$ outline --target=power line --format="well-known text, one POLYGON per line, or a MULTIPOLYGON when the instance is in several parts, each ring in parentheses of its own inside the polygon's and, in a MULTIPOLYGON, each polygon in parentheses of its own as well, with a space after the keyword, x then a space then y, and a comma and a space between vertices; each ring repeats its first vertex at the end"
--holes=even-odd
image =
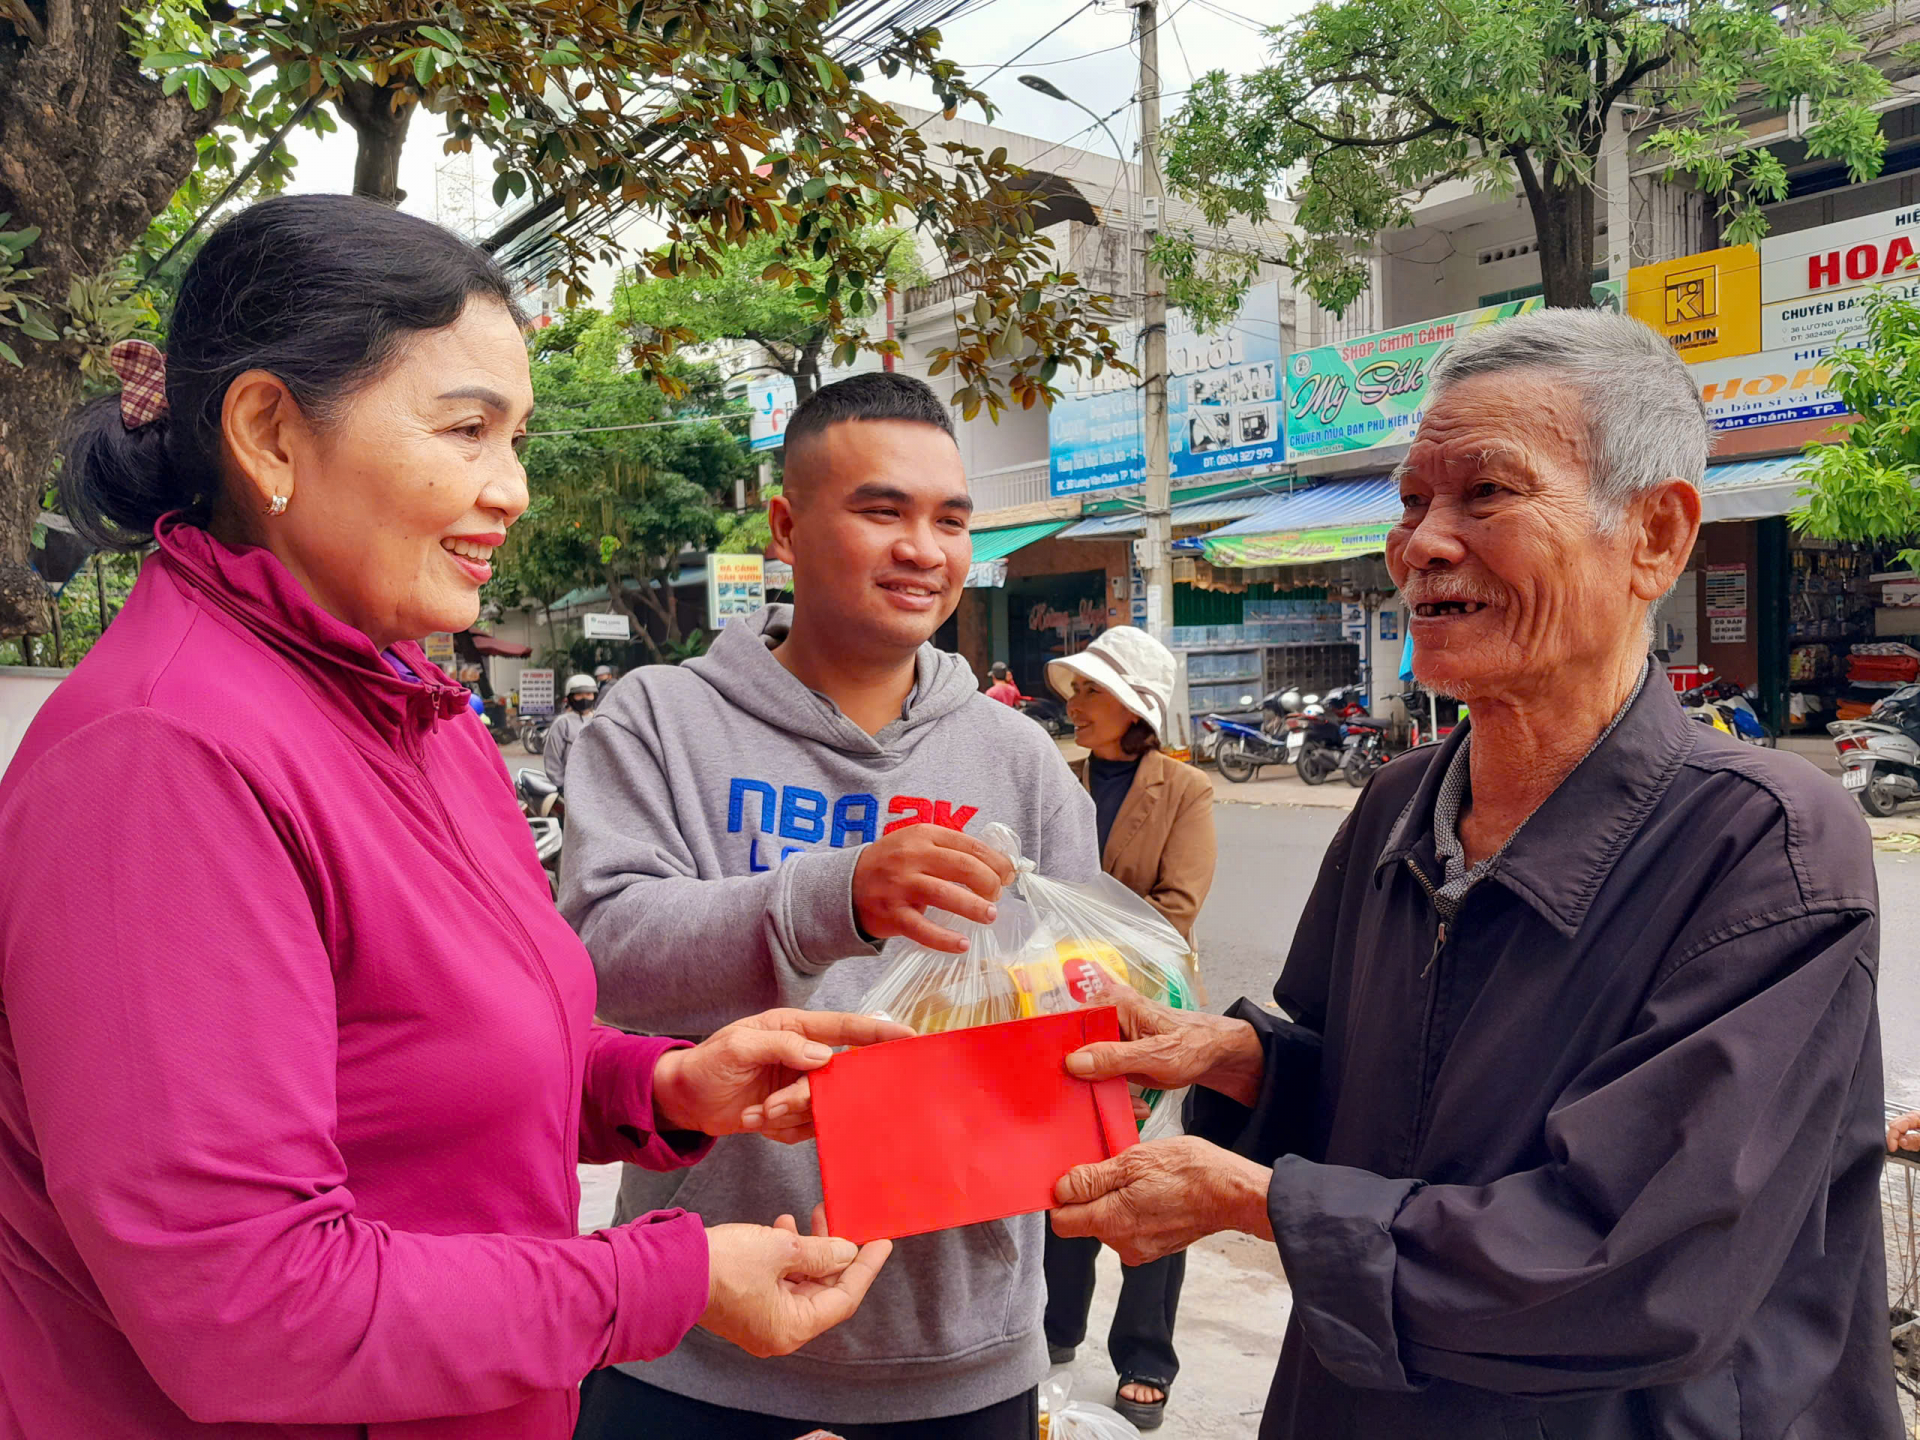
POLYGON ((975 88, 1016 62, 1094 6, 1097 0, 1086 0, 1082 5, 1045 33, 1006 61, 1002 62, 975 84, 975 88))
POLYGON ((1228 20, 1264 34, 1271 30, 1272 26, 1231 10, 1213 0, 1193 0, 1204 8, 1228 20))

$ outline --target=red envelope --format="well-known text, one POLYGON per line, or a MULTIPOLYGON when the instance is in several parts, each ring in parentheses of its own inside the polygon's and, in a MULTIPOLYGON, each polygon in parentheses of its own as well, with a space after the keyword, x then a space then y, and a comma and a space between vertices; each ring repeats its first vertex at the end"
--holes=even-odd
POLYGON ((1051 1209, 1057 1180, 1076 1165, 1104 1160, 1138 1142, 1127 1083, 1119 1078, 1087 1083, 1065 1073, 1064 1058, 1087 1043, 1120 1038, 1116 1011, 1109 1006, 895 1041, 841 1053, 811 1076, 812 1102, 830 1233, 858 1242, 906 1236, 1051 1209))

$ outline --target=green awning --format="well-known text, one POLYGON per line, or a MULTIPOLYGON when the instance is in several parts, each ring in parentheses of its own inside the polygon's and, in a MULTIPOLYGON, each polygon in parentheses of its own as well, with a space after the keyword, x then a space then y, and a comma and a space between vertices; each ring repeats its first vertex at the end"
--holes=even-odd
MULTIPOLYGON (((1282 477, 1274 475, 1257 475, 1204 485, 1185 487, 1173 490, 1170 498, 1172 504, 1203 499, 1238 491, 1259 492, 1261 488, 1282 477)), ((1127 498, 1090 500, 1083 505, 1082 515, 1089 517, 1139 511, 1141 502, 1138 496, 1127 498)))
POLYGON ((1061 530, 1069 521, 1049 520, 1001 528, 977 531, 972 534, 974 563, 1002 559, 1030 544, 1049 537, 1061 530))
POLYGON ((1006 584, 1007 557, 1028 545, 1052 536, 1071 521, 1051 520, 972 532, 973 556, 966 584, 967 588, 1001 588, 1006 584))

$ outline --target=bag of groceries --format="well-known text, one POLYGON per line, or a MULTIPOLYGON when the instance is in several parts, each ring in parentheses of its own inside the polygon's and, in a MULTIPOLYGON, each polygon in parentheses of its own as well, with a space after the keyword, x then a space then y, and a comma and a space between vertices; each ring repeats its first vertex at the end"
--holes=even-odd
POLYGON ((1088 1402, 1071 1400, 1071 1381, 1065 1374, 1048 1377, 1040 1387, 1040 1440, 1139 1440, 1141 1431, 1112 1408, 1088 1402))
MULTIPOLYGON (((1145 901, 1104 873, 1084 884, 1041 877, 1021 854, 1018 837, 1004 825, 988 824, 979 838, 1014 861, 1016 877, 1000 898, 994 923, 981 925, 943 914, 940 921, 970 938, 969 951, 959 956, 909 943, 900 948, 892 966, 858 1003, 860 1013, 897 1021, 924 1035, 1050 1014, 1111 1001, 1104 992, 1107 981, 1120 982, 1176 1010, 1200 1007, 1196 960, 1186 940, 1145 901)), ((1162 1091, 1142 1094, 1152 1112, 1142 1135, 1169 1131, 1178 1105, 1162 1091)))

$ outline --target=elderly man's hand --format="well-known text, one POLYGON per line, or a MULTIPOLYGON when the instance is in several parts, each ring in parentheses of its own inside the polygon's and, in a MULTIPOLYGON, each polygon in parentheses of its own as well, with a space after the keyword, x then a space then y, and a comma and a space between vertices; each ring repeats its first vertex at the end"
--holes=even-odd
POLYGON ((1207 1235, 1235 1229, 1269 1240, 1273 1238, 1266 1202, 1271 1170, 1197 1138, 1182 1136, 1135 1146, 1108 1161, 1077 1167, 1058 1182, 1055 1195, 1061 1206, 1052 1216, 1053 1232, 1064 1237, 1093 1236, 1115 1250, 1126 1265, 1141 1265, 1179 1251, 1207 1235))
POLYGON ((1148 1088, 1173 1089, 1199 1083, 1251 1107, 1258 1094, 1264 1066, 1263 1054, 1253 1027, 1242 1021, 1203 1012, 1176 1010, 1143 997, 1130 987, 1101 980, 1088 998, 1091 1003, 1113 1003, 1117 1009, 1123 1041, 1091 1043, 1067 1057, 1066 1068, 1077 1078, 1092 1080, 1123 1076, 1132 1084, 1148 1088))

